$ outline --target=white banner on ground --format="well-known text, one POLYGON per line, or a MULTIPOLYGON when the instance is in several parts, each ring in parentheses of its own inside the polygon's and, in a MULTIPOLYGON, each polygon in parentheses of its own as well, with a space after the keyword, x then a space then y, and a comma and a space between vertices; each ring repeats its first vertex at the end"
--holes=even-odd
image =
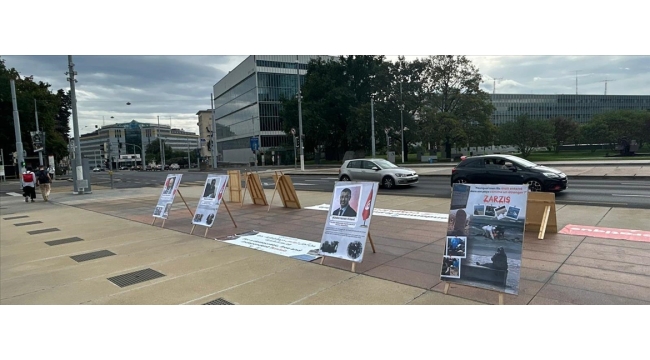
POLYGON ((206 179, 202 196, 199 200, 196 211, 192 220, 192 224, 196 225, 200 225, 208 227, 212 227, 218 211, 224 191, 228 181, 228 175, 223 175, 209 174, 206 179))
POLYGON ((335 182, 332 200, 330 208, 334 211, 328 210, 328 215, 321 241, 319 255, 334 257, 358 263, 362 262, 370 223, 372 216, 377 193, 378 183, 374 182, 346 182, 335 182))
MULTIPOLYGON (((442 222, 448 222, 448 214, 435 213, 400 210, 374 208, 373 212, 373 216, 381 216, 399 218, 411 219, 427 221, 442 222)), ((306 207, 306 209, 318 210, 325 211, 329 211, 330 205, 326 204, 316 205, 317 206, 306 207)))
POLYGON ((157 204, 154 210, 153 216, 157 218, 167 219, 169 212, 174 200, 176 192, 181 181, 182 174, 169 174, 167 177, 157 204))
POLYGON ((296 259, 306 261, 311 261, 321 257, 318 253, 319 243, 311 241, 296 238, 273 234, 255 231, 253 231, 222 237, 215 239, 231 244, 250 248, 296 259))

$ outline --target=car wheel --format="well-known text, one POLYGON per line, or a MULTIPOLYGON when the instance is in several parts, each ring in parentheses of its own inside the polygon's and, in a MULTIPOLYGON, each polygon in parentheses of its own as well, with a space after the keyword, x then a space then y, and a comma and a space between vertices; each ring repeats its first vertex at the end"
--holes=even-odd
POLYGON ((530 181, 529 179, 526 183, 528 186, 530 191, 533 192, 539 192, 543 191, 542 185, 539 181, 532 179, 530 181))
POLYGON ((340 181, 350 181, 350 178, 346 175, 342 175, 340 179, 340 181))
POLYGON ((386 189, 390 189, 394 187, 394 182, 393 178, 389 176, 385 176, 382 180, 382 184, 386 189))

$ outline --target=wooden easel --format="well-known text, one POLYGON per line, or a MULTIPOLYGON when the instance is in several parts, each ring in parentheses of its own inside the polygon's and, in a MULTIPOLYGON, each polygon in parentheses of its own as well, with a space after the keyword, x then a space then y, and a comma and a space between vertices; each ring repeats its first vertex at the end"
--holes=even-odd
MULTIPOLYGON (((176 189, 176 191, 181 198, 189 212, 190 212, 192 218, 194 217, 193 213, 189 207, 187 203, 182 195, 180 191, 180 189, 176 189)), ((154 225, 157 218, 155 216, 151 224, 152 226, 154 225)), ((163 224, 162 222, 161 228, 164 228, 164 226, 166 219, 163 219, 163 224)), ((169 212, 171 212, 171 205, 170 208, 169 212)), ((173 206, 173 201, 172 204, 173 206)))
MULTIPOLYGON (((445 285, 443 293, 446 295, 447 295, 450 287, 450 283, 449 282, 445 282, 445 285)), ((503 293, 499 293, 499 305, 504 305, 504 295, 503 293)))
MULTIPOLYGON (((368 232, 368 236, 367 237, 371 245, 371 246, 373 253, 376 253, 375 247, 371 237, 370 232, 368 232)), ((356 262, 352 261, 351 270, 354 274, 355 271, 355 268, 356 262)), ((324 262, 325 256, 322 256, 319 264, 321 264, 321 266, 324 262)))
POLYGON ((241 185, 241 174, 239 170, 228 170, 229 182, 228 186, 229 190, 229 201, 232 202, 239 203, 243 202, 241 190, 242 190, 241 185))
POLYGON ((250 196, 252 200, 255 205, 268 205, 265 193, 258 174, 251 172, 246 173, 245 181, 244 194, 241 203, 241 208, 243 206, 247 191, 250 192, 250 196))
POLYGON ((526 231, 538 231, 538 239, 544 239, 545 233, 548 231, 554 233, 558 233, 557 224, 555 202, 555 194, 551 193, 531 192, 528 195, 525 228, 526 231))
POLYGON ((275 171, 273 177, 275 184, 273 195, 268 208, 267 212, 270 211, 277 190, 279 190, 279 194, 282 201, 284 207, 300 209, 301 207, 299 200, 292 182, 289 175, 284 175, 282 171, 275 171))

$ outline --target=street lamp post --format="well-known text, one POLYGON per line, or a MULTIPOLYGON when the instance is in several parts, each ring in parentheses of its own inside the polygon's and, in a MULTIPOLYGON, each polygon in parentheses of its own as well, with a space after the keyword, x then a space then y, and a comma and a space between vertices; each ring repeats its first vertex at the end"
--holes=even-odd
MULTIPOLYGON (((74 64, 72 61, 72 56, 68 54, 68 64, 69 70, 67 75, 69 75, 71 102, 73 121, 73 127, 75 142, 75 153, 76 177, 77 181, 84 180, 83 167, 83 160, 81 154, 81 145, 78 118, 75 84, 76 80, 75 79, 76 72, 74 70, 74 64)), ((83 191, 78 192, 83 194, 83 191)))
POLYGON ((400 100, 401 104, 400 109, 401 125, 400 129, 401 135, 401 155, 402 163, 404 163, 405 162, 404 157, 404 133, 403 114, 404 106, 403 102, 402 89, 402 82, 400 82, 400 100))
MULTIPOLYGON (((35 112, 36 132, 39 133, 40 129, 39 130, 38 114, 37 105, 37 101, 38 100, 34 99, 35 111, 35 112)), ((39 158, 39 165, 42 166, 43 166, 43 158, 42 151, 40 151, 38 152, 39 158)))
POLYGON ((299 127, 299 137, 300 155, 301 171, 305 171, 304 162, 304 139, 302 123, 301 93, 300 86, 300 69, 298 55, 296 57, 297 83, 298 95, 298 105, 299 127))
POLYGON ((374 158, 376 154, 375 143, 375 135, 374 122, 375 124, 374 117, 374 96, 372 96, 371 99, 371 132, 372 152, 372 157, 374 158))

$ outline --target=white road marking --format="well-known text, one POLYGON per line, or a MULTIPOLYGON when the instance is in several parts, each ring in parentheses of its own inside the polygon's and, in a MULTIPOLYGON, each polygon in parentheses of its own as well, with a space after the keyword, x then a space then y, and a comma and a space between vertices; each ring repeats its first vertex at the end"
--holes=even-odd
POLYGON ((12 192, 8 192, 5 194, 12 196, 17 196, 22 197, 23 195, 18 193, 12 192))
POLYGON ((610 194, 613 196, 630 197, 639 197, 650 198, 650 195, 644 195, 626 194, 610 194))
POLYGON ((625 185, 629 185, 646 186, 650 186, 650 184, 644 184, 628 182, 621 182, 623 183, 619 183, 625 185))

